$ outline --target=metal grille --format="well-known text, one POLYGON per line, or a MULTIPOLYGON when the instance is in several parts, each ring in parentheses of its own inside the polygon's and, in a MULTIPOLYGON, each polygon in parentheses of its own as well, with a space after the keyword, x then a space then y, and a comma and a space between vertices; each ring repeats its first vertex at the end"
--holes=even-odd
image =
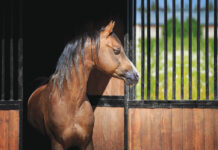
POLYGON ((138 69, 141 70, 141 80, 140 85, 137 85, 136 95, 137 99, 150 101, 151 100, 207 100, 217 100, 218 85, 217 78, 217 27, 217 1, 215 0, 210 1, 208 0, 200 1, 202 0, 183 0, 179 1, 173 0, 166 0, 162 1, 158 0, 132 0, 136 8, 130 10, 134 17, 132 22, 130 19, 130 25, 134 27, 132 32, 130 32, 130 40, 132 36, 132 42, 139 43, 136 45, 136 64, 138 69), (163 80, 160 76, 161 72, 163 75, 163 80), (160 61, 160 56, 164 60, 160 61), (160 67, 164 68, 162 72, 160 67), (141 58, 137 57, 139 54, 141 58))
POLYGON ((1 77, 0 75, 1 80, 0 82, 1 88, 0 86, 1 92, 1 100, 22 100, 23 98, 23 43, 22 14, 22 1, 20 0, 19 1, 15 0, 2 0, 0 5, 1 9, 0 24, 1 54, 1 77))

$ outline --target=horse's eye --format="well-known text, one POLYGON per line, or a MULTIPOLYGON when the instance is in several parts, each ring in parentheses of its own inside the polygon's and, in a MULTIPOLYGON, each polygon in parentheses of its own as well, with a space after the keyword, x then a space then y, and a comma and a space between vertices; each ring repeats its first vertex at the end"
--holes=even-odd
POLYGON ((114 52, 116 55, 120 54, 121 48, 114 48, 114 52))

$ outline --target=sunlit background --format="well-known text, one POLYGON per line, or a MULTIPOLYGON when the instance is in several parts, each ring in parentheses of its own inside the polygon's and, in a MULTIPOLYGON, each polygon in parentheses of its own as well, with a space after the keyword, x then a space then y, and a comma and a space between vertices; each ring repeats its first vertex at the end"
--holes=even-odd
MULTIPOLYGON (((206 0, 201 0, 200 9, 200 73, 200 99, 205 100, 206 98, 205 66, 205 12, 206 0)), ((214 99, 214 0, 209 0, 209 44, 208 48, 209 54, 209 99, 212 100, 214 99)), ((150 7, 151 11, 150 14, 151 18, 150 22, 151 26, 151 47, 150 51, 151 59, 151 80, 150 99, 155 101, 155 97, 156 57, 156 11, 155 0, 150 1, 151 6, 150 7)), ((159 0, 159 99, 162 100, 164 99, 164 0, 159 0)), ((176 98, 177 100, 181 99, 181 9, 181 0, 176 0, 176 98)), ((197 99, 197 0, 193 0, 192 3, 192 99, 195 100, 197 99)), ((188 76, 189 72, 189 62, 188 58, 189 54, 188 52, 189 46, 189 0, 184 0, 184 99, 189 99, 189 80, 188 76)), ((168 22, 167 20, 168 46, 168 94, 168 100, 172 99, 172 52, 173 46, 172 37, 173 33, 172 22, 172 1, 168 0, 168 5, 167 3, 168 10, 167 14, 168 22)), ((136 65, 139 72, 141 73, 141 0, 137 0, 136 21, 136 65)), ((147 1, 145 1, 145 11, 144 15, 145 25, 144 27, 145 31, 145 71, 144 69, 145 76, 144 91, 145 99, 147 99, 147 35, 147 1)), ((136 87, 136 93, 137 99, 141 99, 141 79, 136 87)))

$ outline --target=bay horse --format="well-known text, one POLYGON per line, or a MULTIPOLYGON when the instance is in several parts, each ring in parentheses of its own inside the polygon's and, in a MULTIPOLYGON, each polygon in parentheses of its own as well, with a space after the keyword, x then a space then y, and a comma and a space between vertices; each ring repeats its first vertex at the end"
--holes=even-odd
POLYGON ((91 34, 88 33, 78 37, 66 45, 58 61, 55 72, 50 78, 47 84, 41 86, 32 93, 28 100, 28 120, 32 126, 38 129, 42 133, 48 135, 51 141, 51 146, 52 150, 66 150, 71 147, 76 146, 83 150, 93 150, 92 136, 94 121, 94 115, 92 107, 86 95, 87 87, 87 83, 90 73, 93 68, 99 69, 107 74, 117 78, 122 79, 129 85, 134 85, 138 82, 139 76, 135 67, 127 57, 125 54, 123 46, 113 30, 115 23, 114 21, 110 21, 110 23, 105 27, 91 34))

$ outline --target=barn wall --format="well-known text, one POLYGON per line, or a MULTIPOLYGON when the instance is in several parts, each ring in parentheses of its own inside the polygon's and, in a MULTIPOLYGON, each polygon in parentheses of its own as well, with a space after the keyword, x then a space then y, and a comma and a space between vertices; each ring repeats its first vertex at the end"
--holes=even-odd
POLYGON ((0 110, 0 150, 18 150, 19 148, 19 111, 17 110, 0 110))
POLYGON ((177 109, 129 109, 129 150, 214 150, 218 149, 218 109, 177 109))

